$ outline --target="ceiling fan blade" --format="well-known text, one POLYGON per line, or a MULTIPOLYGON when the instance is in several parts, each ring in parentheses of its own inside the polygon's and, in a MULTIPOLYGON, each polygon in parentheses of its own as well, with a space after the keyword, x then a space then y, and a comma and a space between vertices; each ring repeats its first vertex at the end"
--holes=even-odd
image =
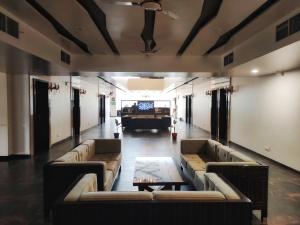
POLYGON ((155 21, 156 12, 151 10, 144 10, 145 12, 145 17, 144 28, 141 34, 141 36, 145 44, 145 51, 148 52, 152 52, 156 45, 156 43, 153 36, 154 35, 154 31, 155 21))
POLYGON ((167 10, 161 10, 163 11, 158 11, 166 15, 175 20, 179 19, 179 16, 172 12, 167 10))

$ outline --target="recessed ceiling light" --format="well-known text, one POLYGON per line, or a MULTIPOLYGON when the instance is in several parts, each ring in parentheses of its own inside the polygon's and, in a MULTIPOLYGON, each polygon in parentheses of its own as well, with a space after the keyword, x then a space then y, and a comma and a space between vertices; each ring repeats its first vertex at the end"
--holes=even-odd
POLYGON ((251 72, 252 74, 256 74, 260 71, 257 69, 252 69, 251 72))

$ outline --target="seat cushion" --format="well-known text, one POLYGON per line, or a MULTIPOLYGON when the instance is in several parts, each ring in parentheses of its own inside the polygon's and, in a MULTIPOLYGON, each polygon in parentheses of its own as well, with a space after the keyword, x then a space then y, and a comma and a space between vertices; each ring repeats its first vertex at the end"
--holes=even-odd
POLYGON ((204 151, 204 147, 207 141, 208 140, 194 139, 182 139, 180 143, 180 149, 182 154, 197 154, 202 151, 204 151))
POLYGON ((187 167, 187 161, 194 161, 201 160, 198 154, 182 154, 180 155, 181 159, 181 162, 184 167, 187 167))
POLYGON ((178 192, 174 191, 155 191, 154 190, 153 195, 154 200, 169 201, 204 201, 202 200, 208 201, 206 200, 216 201, 225 200, 225 198, 223 194, 217 191, 182 191, 178 192))
POLYGON ((64 201, 69 202, 78 201, 81 195, 86 192, 93 192, 97 191, 97 178, 96 174, 85 174, 72 189, 67 195, 64 200, 64 201))
POLYGON ((120 164, 118 161, 109 161, 107 162, 106 163, 106 169, 112 171, 113 173, 114 178, 118 172, 118 171, 120 164))
POLYGON ((206 165, 206 163, 202 160, 201 159, 197 161, 188 161, 187 164, 187 170, 190 174, 192 178, 195 176, 195 171, 205 171, 206 165))
POLYGON ((94 161, 107 161, 105 162, 112 161, 120 161, 121 159, 121 154, 119 153, 107 153, 105 154, 96 154, 89 160, 94 161))
POLYGON ((95 192, 83 193, 80 197, 80 201, 149 201, 153 200, 153 194, 150 192, 133 192, 135 191, 129 192, 107 192, 103 191, 105 192, 95 192))
POLYGON ((234 151, 234 150, 226 146, 222 145, 219 145, 217 146, 218 150, 218 161, 223 162, 228 162, 230 161, 229 156, 230 153, 234 151))
POLYGON ((113 184, 113 179, 114 181, 113 177, 114 179, 113 172, 111 170, 107 170, 105 171, 105 175, 104 190, 107 191, 111 191, 113 184))
POLYGON ((219 191, 229 200, 236 200, 240 199, 239 195, 222 179, 216 174, 214 173, 206 173, 203 175, 207 178, 208 184, 209 187, 207 189, 211 191, 212 190, 219 191))
POLYGON ((72 152, 77 152, 79 156, 79 161, 88 161, 89 159, 89 157, 88 146, 84 145, 80 145, 78 146, 71 151, 72 152))
POLYGON ((253 159, 239 152, 235 151, 234 152, 230 152, 229 157, 229 161, 236 162, 256 162, 253 159))

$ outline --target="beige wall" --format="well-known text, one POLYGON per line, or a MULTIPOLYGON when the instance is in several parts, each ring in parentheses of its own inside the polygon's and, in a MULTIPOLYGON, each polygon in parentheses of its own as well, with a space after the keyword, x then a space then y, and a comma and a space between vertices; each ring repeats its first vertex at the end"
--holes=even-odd
POLYGON ((8 156, 8 116, 7 89, 7 75, 0 72, 0 156, 8 156))
POLYGON ((237 92, 234 92, 232 96, 231 115, 231 141, 250 149, 256 152, 286 165, 299 171, 300 167, 300 92, 299 83, 300 85, 300 71, 286 73, 285 76, 275 75, 257 78, 233 78, 233 85, 238 88, 237 92))

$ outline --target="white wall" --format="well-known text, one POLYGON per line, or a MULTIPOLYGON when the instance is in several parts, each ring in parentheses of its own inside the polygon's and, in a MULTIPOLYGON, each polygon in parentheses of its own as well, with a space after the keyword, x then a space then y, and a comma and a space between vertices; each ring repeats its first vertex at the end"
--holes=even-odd
POLYGON ((238 91, 233 93, 231 107, 231 141, 286 165, 300 171, 300 93, 300 71, 286 73, 285 76, 275 75, 257 78, 233 78, 233 86, 238 87, 238 91), (270 148, 271 151, 266 151, 265 148, 270 148))
POLYGON ((99 100, 98 96, 99 92, 98 87, 98 82, 93 82, 92 80, 81 78, 80 83, 80 88, 86 90, 86 94, 80 95, 80 99, 81 119, 81 125, 80 130, 83 131, 97 125, 99 121, 99 100))

